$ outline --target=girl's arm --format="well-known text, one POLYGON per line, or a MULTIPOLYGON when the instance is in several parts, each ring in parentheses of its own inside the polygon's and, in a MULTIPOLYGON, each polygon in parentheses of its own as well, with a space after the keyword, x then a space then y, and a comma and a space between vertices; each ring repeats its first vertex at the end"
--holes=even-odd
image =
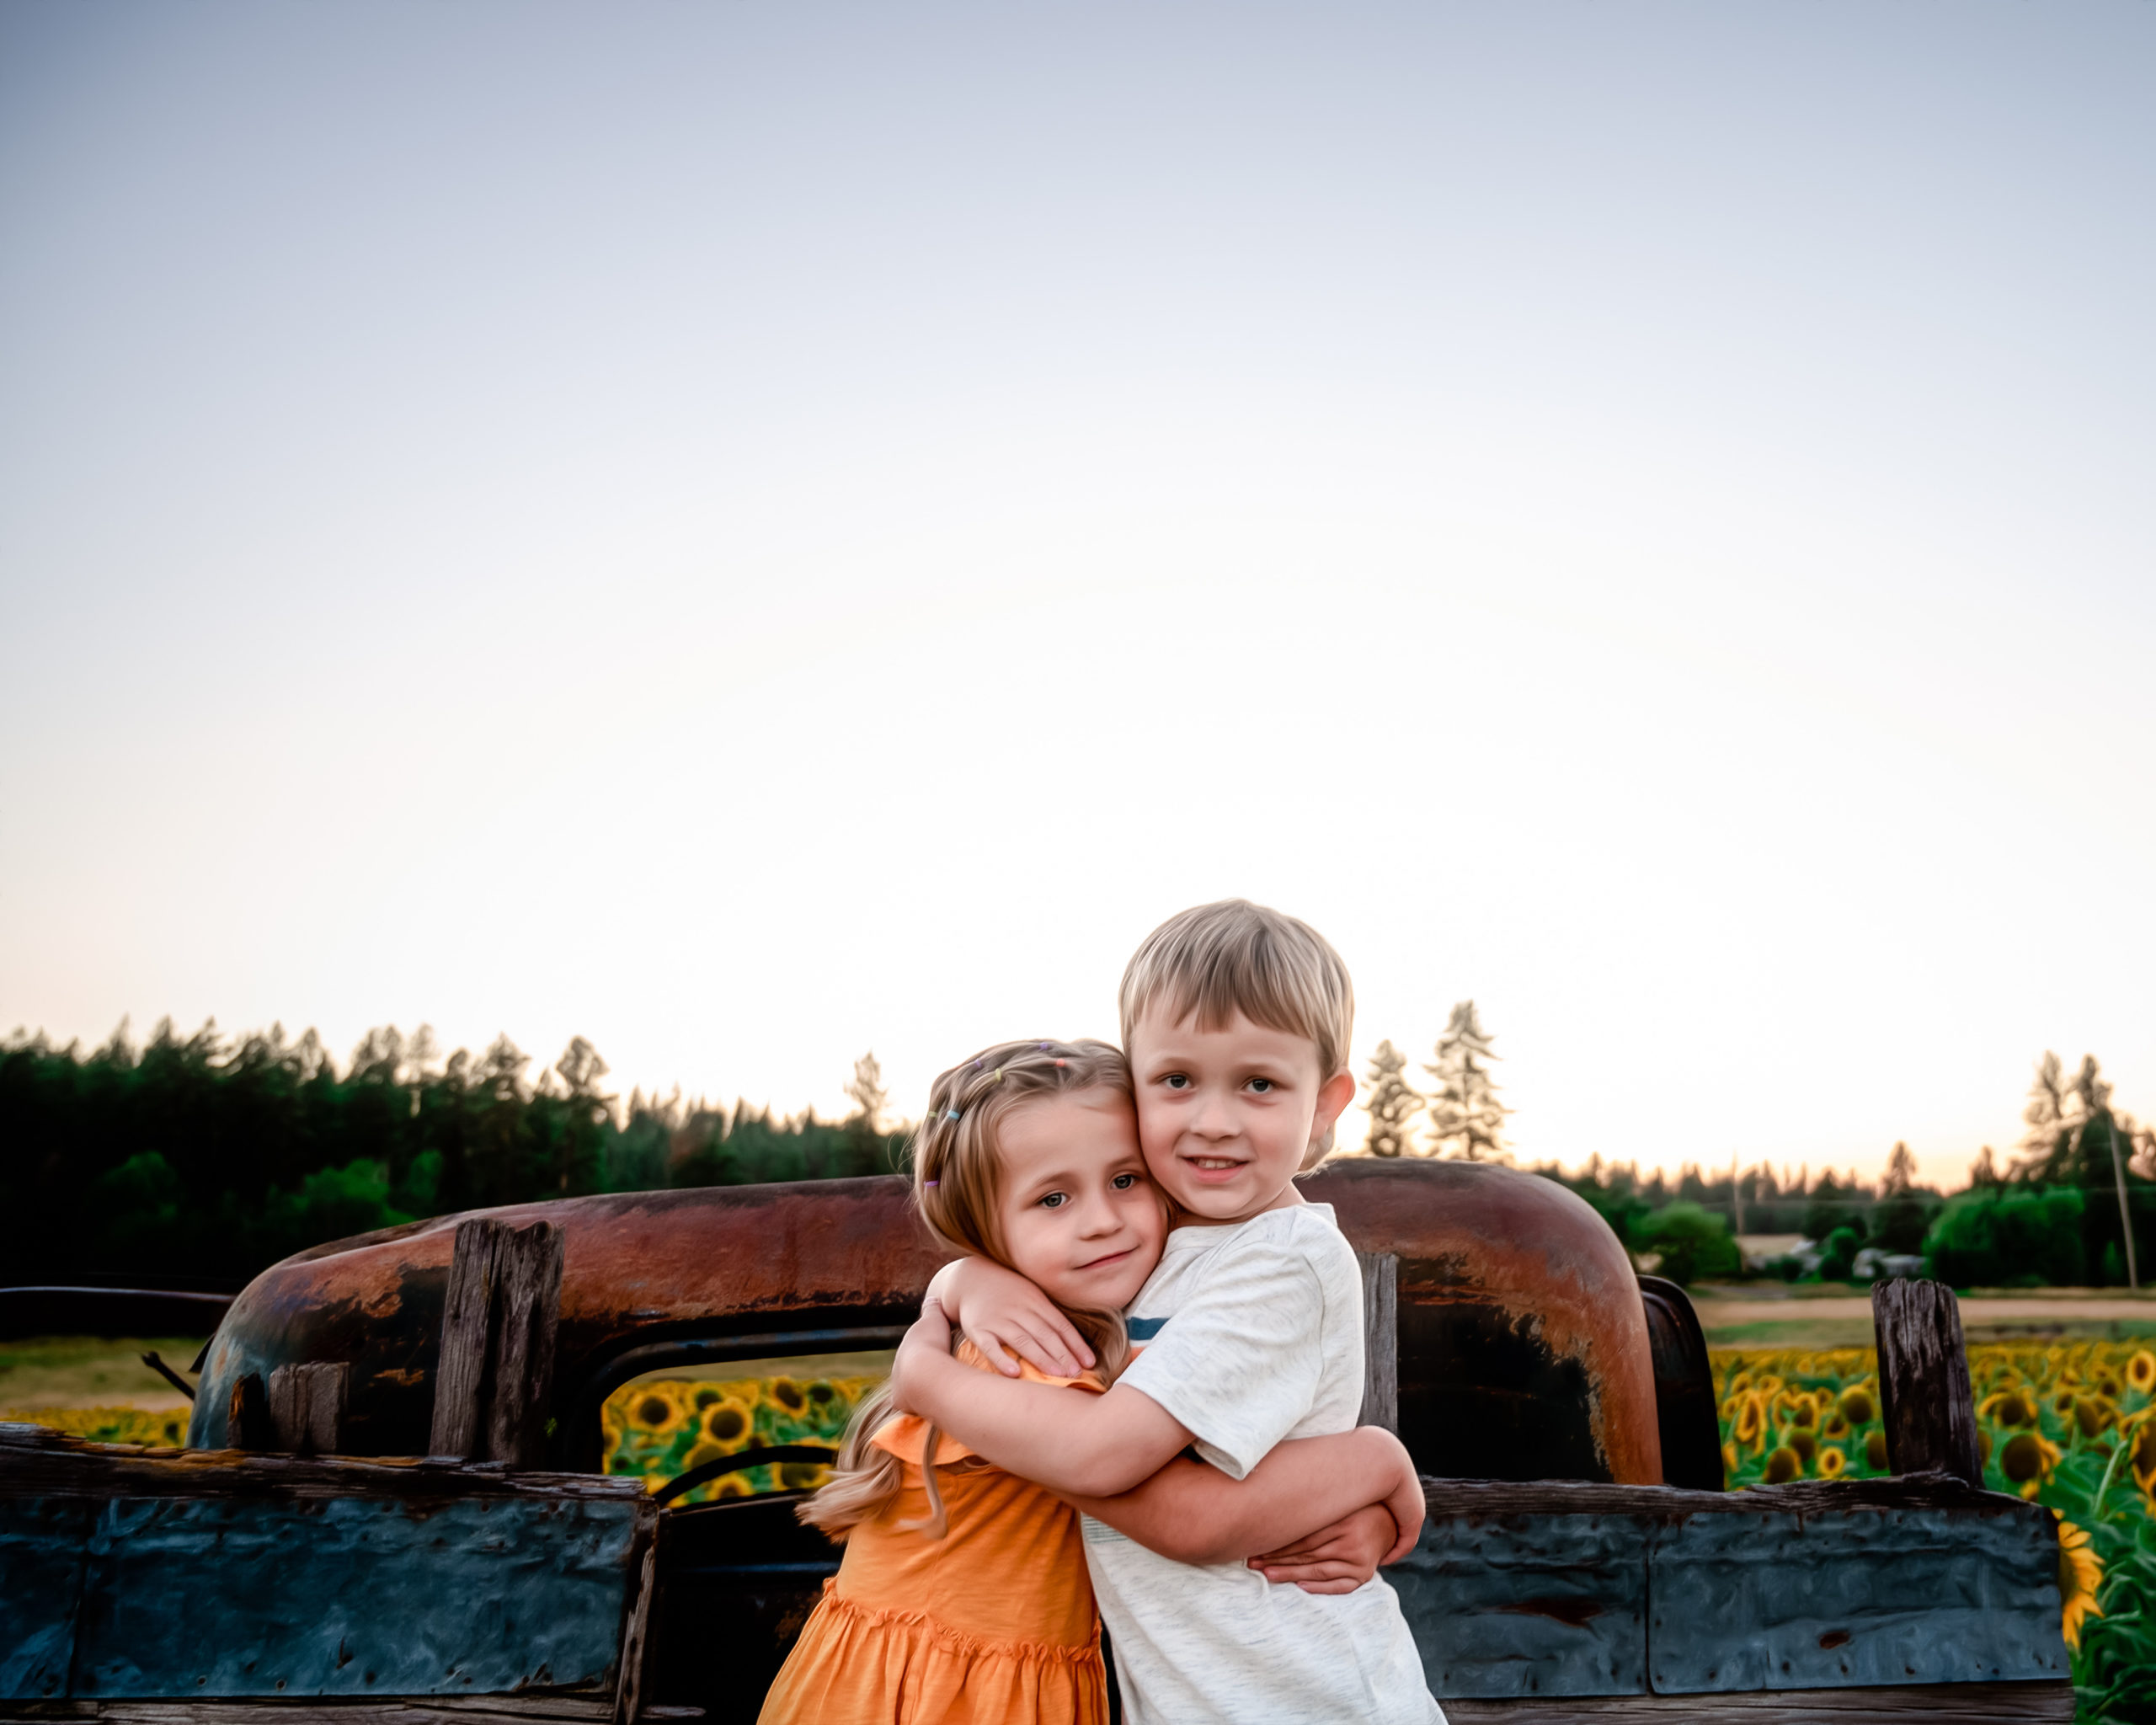
POLYGON ((950 1354, 950 1327, 932 1295, 898 1351, 890 1381, 899 1407, 935 1423, 995 1465, 1056 1492, 1106 1498, 1128 1491, 1148 1479, 1190 1443, 1193 1435, 1147 1396, 1134 1389, 1111 1388, 1106 1394, 1001 1378, 963 1365, 950 1354))
POLYGON ((1107 1498, 1060 1493, 1075 1507, 1166 1558, 1193 1564, 1219 1564, 1278 1552, 1284 1562, 1310 1535, 1326 1531, 1367 1505, 1384 1505, 1396 1523, 1396 1535, 1382 1561, 1396 1561, 1418 1538, 1426 1511, 1412 1460, 1396 1438, 1380 1427, 1367 1427, 1334 1435, 1283 1441, 1274 1447, 1244 1481, 1237 1482, 1209 1464, 1179 1457, 1134 1489, 1107 1498))
POLYGON ((1094 1354, 1063 1311, 1030 1280, 990 1260, 969 1256, 944 1265, 931 1280, 925 1298, 937 1300, 953 1325, 962 1329, 989 1362, 1006 1376, 1019 1376, 1021 1357, 1047 1375, 1071 1378, 1095 1365, 1094 1354))

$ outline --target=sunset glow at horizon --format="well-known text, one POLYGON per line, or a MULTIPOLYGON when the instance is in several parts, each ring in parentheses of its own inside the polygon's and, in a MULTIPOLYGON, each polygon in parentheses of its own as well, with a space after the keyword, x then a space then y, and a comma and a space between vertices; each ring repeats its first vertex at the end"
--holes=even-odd
POLYGON ((581 1033, 613 1065, 607 1085, 840 1114, 852 1058, 872 1048, 909 1118, 938 1069, 1008 1036, 1115 1035, 1115 984, 1141 936, 1187 904, 1242 895, 1308 919, 1340 948, 1357 981, 1356 1071, 1390 1038, 1417 1080, 1454 1001, 1474 997, 1494 1038, 1518 1160, 1877 1171, 1905 1140, 1928 1183, 1958 1188, 1982 1145, 2008 1156, 2036 1060, 2096 1055, 2126 1110, 2156 1117, 2156 8, 2004 5, 1000 8, 74 6, 19 0, 0 24, 0 1023, 96 1044, 120 1022, 319 1031, 339 1061, 370 1025, 431 1023, 446 1049, 509 1035, 543 1065, 581 1033))

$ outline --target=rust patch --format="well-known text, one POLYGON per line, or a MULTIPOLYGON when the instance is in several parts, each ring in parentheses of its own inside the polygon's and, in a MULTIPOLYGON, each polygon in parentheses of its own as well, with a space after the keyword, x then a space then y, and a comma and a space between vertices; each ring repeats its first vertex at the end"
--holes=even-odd
POLYGON ((1818 1644, 1822 1650, 1833 1650, 1847 1645, 1852 1638, 1851 1632, 1845 1630, 1836 1630, 1822 1634, 1818 1640, 1818 1644))
POLYGON ((1566 1598, 1535 1598, 1515 1602, 1502 1608, 1508 1614, 1537 1616, 1552 1620, 1577 1629, 1602 1614, 1602 1607, 1593 1599, 1582 1597, 1566 1598))

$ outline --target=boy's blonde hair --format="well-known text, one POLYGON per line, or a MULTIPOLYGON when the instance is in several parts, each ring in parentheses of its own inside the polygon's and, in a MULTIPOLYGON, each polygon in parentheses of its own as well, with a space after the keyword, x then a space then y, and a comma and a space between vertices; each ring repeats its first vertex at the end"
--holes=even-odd
MULTIPOLYGON (((1257 1024, 1308 1039, 1315 1047, 1321 1083, 1348 1069, 1354 1008, 1353 985, 1344 963, 1332 946, 1305 921, 1245 900, 1233 899, 1194 907, 1170 918, 1149 935, 1129 961, 1118 996, 1121 1032, 1127 1049, 1137 1022, 1147 1011, 1159 1011, 1170 1024, 1179 1024, 1195 1014, 1200 1031, 1219 1030, 1238 1012, 1257 1024)), ((1330 1128, 1306 1152, 1302 1166, 1306 1172, 1331 1150, 1333 1135, 1330 1128)))
MULTIPOLYGON (((938 1076, 931 1087, 928 1111, 910 1146, 914 1206, 938 1243, 956 1253, 983 1257, 1011 1269, 998 1218, 998 1200, 1007 1171, 998 1147, 1001 1124, 1027 1103, 1059 1095, 1105 1090, 1132 1102, 1131 1073, 1123 1053, 1103 1041, 1028 1040, 998 1044, 938 1076)), ((800 1519, 841 1542, 854 1526, 883 1509, 902 1489, 903 1473, 899 1458, 870 1443, 874 1434, 897 1411, 887 1382, 859 1403, 846 1433, 830 1481, 796 1511, 800 1519)), ((1129 1355, 1127 1335, 1120 1313, 1065 1310, 1093 1350, 1102 1380, 1113 1382, 1129 1355)), ((931 1425, 926 1437, 922 1471, 930 1514, 916 1529, 931 1538, 942 1538, 947 1525, 933 1459, 939 1435, 931 1425)))

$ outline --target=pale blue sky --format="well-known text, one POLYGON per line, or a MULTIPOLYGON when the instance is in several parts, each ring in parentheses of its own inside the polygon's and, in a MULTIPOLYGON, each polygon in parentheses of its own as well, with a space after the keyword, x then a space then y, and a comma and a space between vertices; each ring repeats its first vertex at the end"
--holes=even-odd
POLYGON ((1454 1000, 1474 995, 1497 1035, 1524 1155, 1876 1166, 1898 1137, 1942 1180, 2012 1137, 2036 1055, 2097 1052, 2135 1110, 2156 1115, 2156 8, 2148 4, 1306 6, 71 5, 16 0, 0 23, 0 1020, 98 1039, 120 1017, 319 1027, 341 1049, 370 1023, 430 1020, 452 1044, 508 1032, 546 1057, 582 1031, 630 1082, 830 1107, 853 1054, 873 1044, 910 1112, 937 1067, 1003 1035, 1113 1032, 1113 981, 1145 930, 1186 902, 1241 891, 1310 916, 1344 950, 1364 1001, 1358 1041, 1428 1048, 1454 1000))

